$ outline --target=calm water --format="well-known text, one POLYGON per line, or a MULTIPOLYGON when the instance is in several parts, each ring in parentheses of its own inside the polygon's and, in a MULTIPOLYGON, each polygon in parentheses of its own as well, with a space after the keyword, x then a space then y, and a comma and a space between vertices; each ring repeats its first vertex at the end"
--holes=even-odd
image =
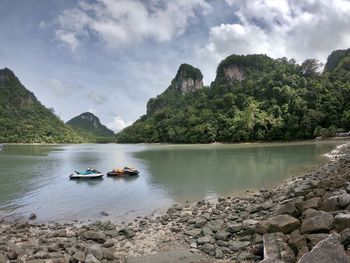
POLYGON ((164 208, 174 202, 195 201, 205 198, 209 199, 218 195, 233 194, 246 189, 254 189, 262 187, 270 187, 285 179, 326 161, 325 153, 330 151, 342 142, 327 142, 323 143, 255 144, 220 145, 119 145, 115 144, 101 145, 64 145, 46 146, 6 145, 0 153, 0 213, 7 215, 27 216, 32 212, 36 213, 39 221, 67 221, 75 219, 83 220, 101 218, 100 211, 106 211, 111 215, 106 218, 120 221, 137 216, 150 215, 154 210, 164 208), (67 177, 72 171, 83 169, 90 166, 105 172, 114 167, 133 166, 141 172, 139 177, 119 178, 105 177, 101 180, 87 181, 72 181, 67 177))

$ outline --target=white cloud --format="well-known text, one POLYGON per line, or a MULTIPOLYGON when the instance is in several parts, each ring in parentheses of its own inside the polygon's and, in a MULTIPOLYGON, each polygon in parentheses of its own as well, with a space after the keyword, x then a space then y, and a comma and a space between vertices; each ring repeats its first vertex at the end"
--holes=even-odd
POLYGON ((51 92, 57 97, 63 97, 65 98, 72 95, 76 90, 81 90, 86 88, 82 85, 78 83, 74 83, 70 81, 66 80, 63 80, 55 78, 49 78, 51 79, 43 80, 42 79, 41 84, 47 89, 51 92))
POLYGON ((90 91, 87 96, 87 98, 93 101, 96 105, 100 105, 106 102, 108 99, 105 95, 101 94, 96 91, 90 91))
POLYGON ((97 39, 101 41, 110 48, 114 48, 126 46, 139 42, 145 39, 151 39, 160 42, 169 41, 178 36, 184 33, 187 27, 192 20, 196 18, 196 13, 198 10, 204 13, 211 9, 209 5, 205 0, 196 0, 192 1, 182 0, 177 1, 151 0, 147 2, 139 0, 97 0, 95 4, 91 4, 86 1, 80 1, 78 6, 72 9, 65 10, 57 18, 58 27, 55 32, 57 39, 70 46, 73 51, 77 48, 82 40, 87 38, 92 39, 97 39))
POLYGON ((226 0, 226 3, 230 6, 239 20, 234 23, 225 23, 210 28, 209 39, 205 47, 198 51, 198 56, 205 56, 205 59, 212 61, 212 65, 216 64, 225 57, 232 54, 244 54, 263 53, 275 58, 282 57, 294 58, 300 62, 308 58, 315 58, 324 62, 332 50, 350 47, 350 0, 344 0, 235 0, 226 0))
POLYGON ((127 122, 123 120, 121 116, 115 116, 112 122, 107 123, 107 127, 112 130, 116 132, 117 132, 132 124, 132 122, 127 122))

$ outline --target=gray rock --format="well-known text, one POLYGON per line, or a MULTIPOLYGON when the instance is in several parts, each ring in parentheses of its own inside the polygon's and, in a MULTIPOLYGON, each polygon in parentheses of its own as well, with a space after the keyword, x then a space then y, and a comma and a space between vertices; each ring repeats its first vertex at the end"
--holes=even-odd
POLYGON ((334 220, 333 216, 329 213, 322 211, 316 211, 318 212, 313 212, 313 214, 302 221, 301 229, 301 233, 305 234, 306 233, 318 233, 327 232, 331 230, 334 220))
POLYGON ((11 260, 16 260, 18 256, 17 252, 13 250, 11 250, 7 253, 7 257, 11 260))
POLYGON ((227 241, 231 235, 232 234, 224 230, 220 230, 216 232, 215 235, 215 239, 220 240, 227 241))
POLYGON ((224 254, 220 248, 216 248, 215 253, 215 257, 219 259, 222 259, 224 256, 224 254))
POLYGON ((333 224, 335 229, 339 232, 347 228, 350 228, 350 213, 347 214, 341 213, 337 215, 336 215, 334 219, 334 223, 333 224))
POLYGON ((85 259, 85 263, 99 263, 100 261, 95 257, 91 254, 88 254, 85 259))
POLYGON ((297 263, 331 263, 329 262, 336 263, 350 263, 350 259, 344 250, 340 243, 339 236, 334 234, 326 239, 318 243, 310 252, 305 254, 297 263))
POLYGON ((226 230, 231 233, 234 233, 239 232, 242 228, 242 224, 232 223, 227 223, 226 226, 226 230))
POLYGON ((109 260, 114 260, 115 258, 114 254, 109 250, 105 248, 102 248, 102 250, 103 258, 109 260))
POLYGON ((306 238, 308 242, 308 246, 310 250, 311 249, 317 244, 321 241, 326 239, 331 235, 329 234, 309 234, 304 236, 306 237, 306 238))
POLYGON ((102 250, 100 245, 96 244, 93 245, 88 247, 86 251, 86 254, 91 254, 99 260, 102 260, 103 259, 103 255, 102 250))
POLYGON ((294 204, 290 204, 289 203, 282 205, 278 208, 277 213, 278 214, 283 214, 290 215, 294 217, 298 217, 300 215, 300 211, 298 210, 294 204))
POLYGON ((0 263, 6 263, 7 262, 7 258, 4 254, 0 253, 0 263))
POLYGON ((76 262, 81 261, 79 262, 84 262, 85 258, 85 253, 81 251, 78 251, 74 253, 73 257, 72 257, 75 261, 76 262))
POLYGON ((205 237, 200 237, 197 241, 198 244, 201 245, 208 243, 213 243, 216 241, 210 236, 203 236, 205 237))
POLYGON ((306 239, 302 234, 301 236, 300 230, 294 230, 290 235, 288 242, 292 249, 296 252, 297 252, 299 251, 308 246, 307 245, 306 239))
POLYGON ((303 211, 310 208, 314 209, 318 209, 322 201, 323 200, 319 197, 315 197, 307 200, 303 203, 302 208, 301 210, 303 211))
POLYGON ((86 233, 85 231, 84 237, 89 240, 93 240, 99 242, 99 243, 103 243, 105 242, 107 238, 105 234, 101 231, 87 231, 86 233))
POLYGON ((212 244, 204 244, 201 249, 203 249, 201 250, 212 256, 216 255, 215 254, 215 246, 212 244))
POLYGON ((345 208, 346 206, 350 204, 350 194, 346 193, 343 194, 339 196, 338 197, 338 201, 339 205, 341 208, 345 208))
POLYGON ((338 202, 338 196, 335 196, 331 197, 324 199, 320 208, 321 210, 329 212, 332 211, 336 211, 340 209, 340 206, 338 202))
POLYGON ((269 232, 281 232, 287 234, 300 227, 300 223, 299 220, 291 216, 287 215, 278 215, 273 217, 272 217, 266 221, 267 225, 267 228, 269 232))
POLYGON ((206 219, 202 217, 197 217, 199 218, 195 218, 194 222, 194 226, 197 228, 201 228, 202 227, 206 224, 207 220, 206 219))
POLYGON ((228 247, 233 251, 238 251, 244 248, 249 246, 250 244, 251 246, 251 242, 247 241, 231 240, 228 243, 228 247))
POLYGON ((347 228, 343 230, 340 234, 341 241, 342 245, 347 246, 350 244, 350 228, 347 228))
POLYGON ((183 231, 185 232, 183 233, 189 236, 195 237, 199 237, 201 234, 202 230, 200 229, 193 229, 189 230, 183 231))
POLYGON ((114 246, 114 241, 111 239, 107 239, 105 243, 103 243, 103 247, 107 247, 106 248, 114 246))
POLYGON ((213 231, 211 229, 207 227, 203 227, 202 230, 203 235, 213 235, 213 231))
POLYGON ((133 229, 129 228, 124 228, 120 230, 119 229, 119 233, 122 233, 125 237, 130 238, 134 237, 136 235, 133 229))

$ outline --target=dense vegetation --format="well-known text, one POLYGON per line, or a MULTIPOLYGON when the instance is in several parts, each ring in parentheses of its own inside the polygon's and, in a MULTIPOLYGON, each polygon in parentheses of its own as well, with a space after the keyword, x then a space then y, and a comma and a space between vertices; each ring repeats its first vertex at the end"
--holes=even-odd
POLYGON ((85 112, 69 120, 66 124, 70 126, 78 133, 85 138, 90 142, 94 142, 101 143, 111 142, 115 141, 114 132, 102 124, 101 123, 98 117, 93 114, 89 112, 85 112))
POLYGON ((334 51, 329 57, 323 73, 321 73, 322 66, 316 60, 310 59, 299 65, 292 59, 272 59, 264 55, 230 56, 220 63, 217 70, 217 77, 210 87, 204 87, 193 92, 182 94, 169 87, 164 93, 149 101, 147 109, 147 114, 141 117, 131 126, 126 128, 117 135, 118 142, 153 142, 196 143, 229 142, 309 139, 319 136, 333 136, 337 130, 350 130, 350 50, 334 51))
POLYGON ((66 125, 54 114, 52 109, 48 109, 39 102, 34 95, 23 86, 11 70, 7 68, 0 70, 0 143, 4 142, 17 143, 62 143, 83 142, 87 141, 83 137, 79 135, 66 125))

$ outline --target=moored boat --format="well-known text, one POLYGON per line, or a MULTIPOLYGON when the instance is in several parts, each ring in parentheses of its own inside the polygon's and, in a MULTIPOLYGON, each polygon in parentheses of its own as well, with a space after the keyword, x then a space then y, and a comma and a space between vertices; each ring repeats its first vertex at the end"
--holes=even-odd
POLYGON ((106 174, 108 175, 106 176, 134 176, 139 174, 139 171, 133 168, 125 167, 122 169, 114 169, 106 174))
POLYGON ((103 174, 99 171, 95 169, 88 168, 87 170, 83 171, 75 171, 75 173, 70 175, 70 179, 91 179, 102 178, 103 176, 103 174))

